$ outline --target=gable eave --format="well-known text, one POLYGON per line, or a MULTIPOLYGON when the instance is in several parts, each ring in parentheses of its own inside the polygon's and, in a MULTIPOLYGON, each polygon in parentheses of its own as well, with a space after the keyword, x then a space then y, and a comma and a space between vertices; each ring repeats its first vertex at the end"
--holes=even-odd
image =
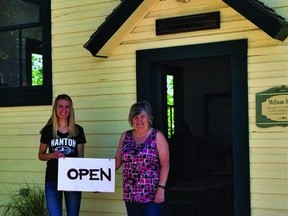
POLYGON ((115 33, 119 30, 133 13, 136 9, 143 1, 144 0, 134 0, 130 2, 126 0, 123 0, 113 11, 98 28, 90 37, 90 39, 85 43, 83 47, 87 49, 94 56, 100 56, 105 58, 106 54, 98 54, 99 50, 100 50, 105 46, 115 33))
POLYGON ((288 34, 288 22, 282 17, 277 14, 270 8, 265 5, 261 2, 257 0, 221 0, 224 2, 243 16, 249 20, 257 26, 271 37, 278 40, 283 41, 287 38, 288 34))
MULTIPOLYGON (((112 54, 113 50, 122 42, 124 36, 130 32, 139 20, 145 16, 153 5, 159 1, 157 0, 121 0, 121 2, 91 36, 89 40, 83 45, 94 57, 107 57, 112 54)), ((277 14, 258 0, 221 0, 247 19, 249 20, 271 37, 278 40, 283 41, 288 37, 288 22, 283 18, 277 14)))
POLYGON ((108 57, 112 52, 122 41, 124 36, 129 33, 140 19, 146 15, 149 10, 158 0, 123 0, 113 11, 106 19, 102 25, 95 31, 88 41, 84 44, 84 48, 90 51, 93 56, 100 57, 108 57))

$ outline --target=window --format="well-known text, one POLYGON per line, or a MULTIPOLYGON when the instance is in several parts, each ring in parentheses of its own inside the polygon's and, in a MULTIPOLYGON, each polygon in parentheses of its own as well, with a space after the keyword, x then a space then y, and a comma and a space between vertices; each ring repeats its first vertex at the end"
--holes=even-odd
POLYGON ((0 0, 0 88, 0 106, 17 106, 40 105, 47 105, 52 103, 52 83, 51 60, 51 9, 49 0, 42 1, 38 0, 0 0))
POLYGON ((169 75, 166 75, 167 91, 167 118, 168 138, 171 138, 175 131, 175 120, 174 105, 175 107, 174 100, 174 77, 175 76, 167 74, 169 75))
POLYGON ((178 66, 165 64, 164 63, 162 71, 165 78, 166 92, 162 94, 164 94, 166 99, 165 100, 166 114, 164 119, 167 121, 164 128, 168 139, 172 138, 173 135, 182 123, 184 118, 183 113, 184 113, 183 108, 183 68, 178 66))

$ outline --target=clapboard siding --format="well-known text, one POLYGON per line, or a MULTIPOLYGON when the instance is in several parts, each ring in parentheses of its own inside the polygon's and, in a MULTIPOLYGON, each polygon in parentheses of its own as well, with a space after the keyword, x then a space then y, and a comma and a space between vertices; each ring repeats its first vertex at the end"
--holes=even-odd
MULTIPOLYGON (((255 197, 252 193, 252 200, 251 198, 252 204, 252 206, 255 206, 255 208, 269 209, 274 210, 272 209, 278 210, 285 210, 287 214, 287 200, 288 196, 287 195, 269 194, 259 194, 256 196, 255 197)), ((284 211, 282 212, 285 213, 284 211)), ((284 215, 286 214, 282 214, 284 215)))
MULTIPOLYGON (((7 193, 7 189, 11 190, 10 189, 10 185, 14 185, 12 186, 17 188, 21 185, 25 184, 25 181, 30 183, 32 182, 38 184, 43 185, 44 177, 43 169, 45 169, 46 164, 45 162, 41 163, 40 161, 35 169, 35 171, 29 173, 29 175, 25 174, 26 170, 22 169, 24 171, 20 172, 15 172, 11 170, 7 171, 1 170, 1 181, 0 193, 7 193)), ((30 153, 30 157, 32 158, 32 153, 30 153)), ((18 165, 18 166, 22 168, 22 166, 18 165)))
MULTIPOLYGON (((64 59, 59 53, 55 52, 55 58, 59 55, 59 59, 52 60, 55 62, 55 66, 53 67, 57 68, 57 72, 61 72, 62 71, 66 72, 73 71, 78 71, 80 76, 83 69, 84 70, 91 70, 98 74, 102 74, 106 72, 110 73, 111 69, 118 68, 127 67, 131 67, 136 64, 135 63, 135 59, 131 58, 123 58, 125 59, 117 58, 113 58, 109 59, 110 64, 105 61, 102 59, 93 61, 88 59, 79 62, 75 62, 75 57, 69 55, 71 54, 67 53, 68 56, 64 59)), ((85 52, 85 57, 87 54, 87 52, 85 52)), ((113 69, 112 72, 113 74, 113 69)))
MULTIPOLYGON (((251 64, 249 67, 250 70, 248 70, 252 72, 250 73, 253 74, 257 73, 256 75, 260 76, 258 78, 258 79, 261 78, 261 73, 264 72, 268 72, 272 70, 279 71, 283 71, 284 73, 283 75, 285 75, 285 72, 288 73, 285 70, 287 66, 285 63, 286 62, 277 61, 279 62, 270 62, 264 63, 266 62, 262 62, 259 64, 251 64)), ((274 78, 274 74, 273 72, 273 76, 274 78)), ((271 78, 271 74, 270 75, 271 78)))
MULTIPOLYGON (((117 3, 117 1, 109 1, 111 2, 102 3, 100 7, 96 9, 92 10, 91 9, 91 5, 88 4, 84 5, 83 4, 79 2, 78 5, 73 6, 71 5, 67 6, 67 3, 64 3, 67 7, 62 8, 59 8, 53 7, 53 14, 52 21, 56 23, 57 22, 58 23, 57 27, 61 26, 61 24, 66 24, 67 25, 66 21, 68 20, 69 22, 70 23, 76 20, 81 20, 89 18, 95 19, 95 16, 97 19, 101 18, 101 17, 105 19, 108 13, 109 13, 113 10, 110 10, 115 7, 117 3), (94 15, 97 14, 97 16, 94 15)), ((87 27, 87 24, 84 25, 87 27)))
MULTIPOLYGON (((268 161, 264 163, 252 163, 251 161, 250 166, 250 170, 251 170, 250 174, 252 179, 254 178, 275 179, 287 179, 287 162, 285 163, 269 163, 269 161, 268 161)), ((273 149, 271 149, 272 153, 273 155, 273 149)), ((286 193, 287 195, 287 191, 285 187, 286 193)), ((252 157, 254 156, 252 155, 251 155, 252 157)))
POLYGON ((278 132, 273 133, 273 137, 270 132, 265 132, 257 133, 254 132, 250 133, 250 138, 254 141, 250 143, 250 147, 253 148, 284 148, 286 147, 287 149, 287 143, 288 133, 278 132))
MULTIPOLYGON (((286 216, 288 212, 287 200, 288 196, 288 178, 287 174, 288 166, 288 127, 260 128, 256 126, 256 104, 255 94, 276 86, 288 85, 288 57, 287 53, 288 49, 287 39, 283 42, 273 39, 255 25, 220 0, 198 0, 183 4, 173 0, 159 0, 144 17, 140 19, 136 26, 122 38, 121 42, 114 50, 112 55, 107 58, 94 58, 83 46, 95 30, 104 22, 106 18, 120 2, 120 0, 65 0, 52 0, 52 46, 53 96, 63 93, 69 94, 73 98, 77 122, 84 127, 87 140, 84 156, 94 158, 113 158, 122 132, 130 127, 127 121, 130 105, 136 101, 136 76, 135 69, 136 63, 135 54, 136 50, 197 44, 243 39, 248 39, 248 80, 249 120, 250 169, 251 187, 251 216, 286 216), (155 36, 155 19, 212 12, 219 11, 221 15, 221 29, 155 36)), ((46 162, 39 161, 37 157, 40 136, 39 131, 44 125, 51 113, 51 106, 30 106, 25 107, 6 107, 0 108, 0 200, 8 200, 8 190, 18 190, 20 185, 25 185, 25 181, 38 184, 43 186, 46 162)), ((121 169, 116 174, 116 193, 83 193, 81 216, 121 216, 126 214, 122 196, 121 169)), ((286 0, 263 0, 263 2, 283 16, 288 19, 288 4, 286 0)))
POLYGON ((32 172, 41 171, 41 168, 43 168, 39 163, 39 162, 37 159, 37 153, 39 153, 35 150, 31 150, 33 151, 30 151, 30 159, 23 159, 20 157, 12 154, 12 157, 8 159, 3 159, 1 162, 1 166, 0 171, 8 172, 21 172, 17 174, 21 175, 20 174, 20 173, 23 175, 28 174, 24 172, 32 172))
POLYGON ((79 71, 74 71, 68 74, 68 78, 66 73, 59 73, 55 74, 54 81, 55 79, 55 85, 63 84, 61 83, 65 80, 65 84, 73 84, 78 81, 78 82, 85 83, 111 83, 112 85, 116 82, 129 80, 133 80, 134 82, 135 78, 134 73, 132 73, 132 71, 129 72, 130 69, 132 70, 133 69, 129 67, 127 72, 127 68, 122 68, 122 70, 117 70, 118 73, 108 74, 102 74, 95 76, 93 71, 87 70, 89 71, 83 71, 83 73, 79 74, 79 71), (76 81, 74 77, 79 77, 76 81))
MULTIPOLYGON (((1 116, 1 123, 0 127, 5 124, 12 124, 10 125, 17 124, 23 124, 30 121, 28 120, 31 120, 31 112, 29 111, 23 111, 22 115, 16 118, 15 117, 16 112, 10 112, 2 113, 1 116)), ((35 122, 39 122, 43 123, 43 121, 47 120, 47 115, 51 114, 51 112, 43 111, 38 111, 40 112, 36 112, 35 118, 35 122)), ((1 135, 2 131, 2 129, 0 132, 1 135)), ((3 135, 5 134, 4 132, 3 135)))
POLYGON ((280 216, 287 215, 287 211, 285 210, 274 209, 272 210, 263 208, 261 209, 254 208, 251 212, 252 212, 251 215, 256 216, 280 216))
POLYGON ((39 132, 36 128, 34 135, 30 134, 25 135, 21 134, 18 139, 15 139, 15 135, 13 135, 1 134, 1 144, 0 149, 1 147, 1 159, 6 156, 2 153, 6 147, 7 148, 19 148, 19 140, 21 140, 21 147, 28 148, 32 148, 36 146, 38 147, 39 141, 39 132))
POLYGON ((288 183, 286 180, 276 179, 252 179, 251 182, 252 189, 251 192, 254 193, 259 193, 274 194, 278 194, 287 195, 287 191, 282 189, 288 187, 288 183))

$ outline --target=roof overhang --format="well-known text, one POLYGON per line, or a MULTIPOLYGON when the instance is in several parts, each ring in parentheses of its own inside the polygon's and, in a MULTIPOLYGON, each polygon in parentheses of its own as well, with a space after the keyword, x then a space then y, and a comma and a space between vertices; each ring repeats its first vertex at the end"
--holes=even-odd
MULTIPOLYGON (((90 51, 93 56, 106 58, 111 55, 113 51, 122 41, 125 36, 133 30, 133 29, 142 18, 149 13, 150 8, 156 4, 160 0, 121 0, 121 2, 105 20, 99 28, 93 33, 88 41, 84 44, 84 48, 90 51)), ((256 25, 270 36, 275 39, 283 41, 288 37, 288 22, 282 17, 277 14, 270 8, 266 6, 259 0, 221 0, 224 2, 256 25)))
POLYGON ((273 38, 278 40, 283 41, 287 38, 288 32, 288 22, 282 17, 277 14, 270 8, 266 6, 261 2, 257 0, 221 0, 224 2, 234 9, 253 23, 273 38))
POLYGON ((106 19, 104 22, 96 31, 84 45, 84 49, 85 48, 90 51, 93 56, 100 57, 108 57, 112 52, 121 42, 124 36, 131 32, 131 30, 135 27, 136 23, 148 13, 150 8, 159 1, 157 0, 123 0, 113 11, 106 19))

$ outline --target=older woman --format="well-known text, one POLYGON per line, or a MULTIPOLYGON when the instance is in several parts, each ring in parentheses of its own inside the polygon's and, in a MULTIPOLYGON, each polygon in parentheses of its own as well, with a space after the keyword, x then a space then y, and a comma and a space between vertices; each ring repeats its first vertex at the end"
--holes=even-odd
POLYGON ((122 164, 123 171, 122 175, 123 181, 123 199, 125 202, 128 216, 158 216, 163 215, 165 195, 165 186, 167 181, 169 170, 169 149, 167 141, 162 132, 152 127, 151 127, 153 120, 151 105, 146 101, 142 101, 136 103, 131 106, 128 120, 133 129, 125 131, 120 137, 119 144, 115 157, 116 161, 116 169, 120 168, 122 164))

